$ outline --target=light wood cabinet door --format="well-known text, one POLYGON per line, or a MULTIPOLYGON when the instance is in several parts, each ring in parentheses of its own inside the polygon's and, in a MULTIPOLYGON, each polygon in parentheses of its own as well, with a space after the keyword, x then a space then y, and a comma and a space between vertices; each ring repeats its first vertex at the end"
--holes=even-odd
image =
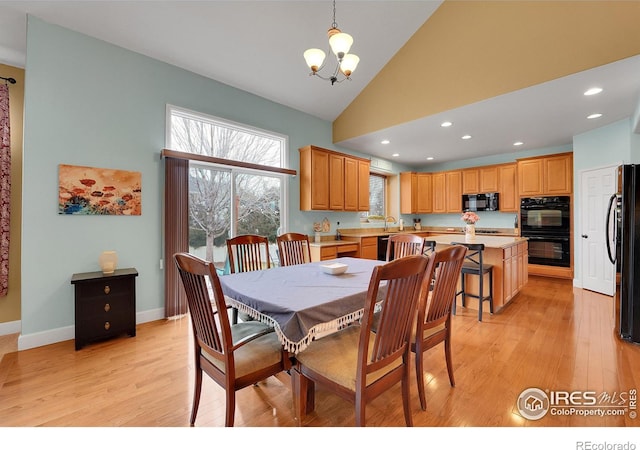
POLYGON ((404 172, 400 174, 400 196, 401 208, 400 212, 403 214, 421 214, 433 212, 433 199, 432 174, 428 173, 404 172))
POLYGON ((366 161, 358 160, 358 184, 357 188, 358 196, 358 211, 369 211, 370 207, 369 201, 370 199, 370 193, 369 189, 370 185, 370 162, 366 161))
POLYGON ((402 172, 400 175, 400 212, 403 214, 412 214, 416 213, 416 205, 414 200, 417 198, 417 174, 413 172, 402 172))
POLYGON ((479 193, 490 193, 499 192, 499 166, 489 166, 485 167, 481 167, 479 170, 479 193))
POLYGON ((376 260, 377 258, 377 237, 362 237, 360 243, 360 258, 376 260))
POLYGON ((357 211, 358 209, 359 194, 358 171, 358 161, 344 157, 344 211, 357 211))
POLYGON ((564 153, 562 154, 552 155, 536 158, 518 160, 518 174, 519 194, 522 196, 555 195, 571 195, 573 186, 573 162, 572 153, 564 153))
POLYGON ((431 213, 433 209, 432 206, 433 202, 432 183, 432 175, 429 173, 416 173, 417 186, 416 212, 420 214, 431 213))
POLYGON ((336 154, 330 153, 329 158, 329 208, 333 210, 344 210, 344 194, 345 190, 344 175, 344 157, 336 154))
POLYGON ((499 186, 497 191, 499 192, 499 210, 502 212, 519 212, 519 198, 517 194, 516 184, 517 166, 514 162, 514 164, 510 164, 498 166, 498 174, 499 186))
POLYGON ((571 154, 564 154, 556 156, 544 158, 544 195, 567 194, 571 194, 573 179, 572 175, 573 167, 571 154))
POLYGON ((300 209, 305 211, 312 210, 329 210, 329 156, 328 152, 310 146, 300 148, 300 209))
POLYGON ((543 194, 544 168, 543 159, 530 159, 518 161, 518 172, 519 194, 522 196, 534 196, 543 194))
POLYGON ((454 212, 462 212, 462 171, 451 171, 445 173, 445 184, 446 212, 452 213, 454 212))
POLYGON ((433 200, 433 213, 446 213, 446 177, 444 172, 432 174, 433 200))
POLYGON ((462 194, 475 194, 480 193, 480 171, 476 168, 471 169, 466 169, 462 171, 462 194))

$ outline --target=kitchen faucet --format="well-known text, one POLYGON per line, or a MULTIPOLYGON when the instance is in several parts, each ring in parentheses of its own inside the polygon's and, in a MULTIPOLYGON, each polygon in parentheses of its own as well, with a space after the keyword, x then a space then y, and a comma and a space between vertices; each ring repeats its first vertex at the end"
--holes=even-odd
POLYGON ((385 232, 388 231, 388 221, 390 221, 394 223, 396 222, 396 219, 392 216, 386 216, 384 220, 384 230, 385 232))

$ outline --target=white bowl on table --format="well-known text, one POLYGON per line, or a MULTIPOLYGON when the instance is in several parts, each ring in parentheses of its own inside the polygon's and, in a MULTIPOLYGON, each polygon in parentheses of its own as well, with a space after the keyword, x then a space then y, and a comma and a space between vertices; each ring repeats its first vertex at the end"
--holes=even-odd
POLYGON ((335 262, 337 263, 325 264, 321 265, 322 270, 327 274, 336 275, 342 274, 346 272, 348 268, 348 264, 339 263, 335 262))

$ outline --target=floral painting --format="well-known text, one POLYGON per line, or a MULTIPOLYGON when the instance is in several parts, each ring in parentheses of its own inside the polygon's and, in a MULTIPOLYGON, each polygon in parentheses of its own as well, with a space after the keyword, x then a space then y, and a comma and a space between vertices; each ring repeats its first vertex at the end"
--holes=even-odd
POLYGON ((141 215, 141 172, 67 165, 61 164, 59 168, 59 214, 80 215, 141 215))

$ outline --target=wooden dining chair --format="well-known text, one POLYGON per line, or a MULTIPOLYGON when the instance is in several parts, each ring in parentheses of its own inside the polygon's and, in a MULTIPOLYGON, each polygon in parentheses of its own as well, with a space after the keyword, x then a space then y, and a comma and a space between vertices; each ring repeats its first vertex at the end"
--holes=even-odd
POLYGON ((291 232, 280 235, 276 238, 281 266, 287 266, 307 263, 311 261, 309 237, 305 234, 291 232))
POLYGON ((312 342, 309 347, 296 355, 296 363, 292 372, 294 391, 294 401, 298 419, 306 412, 305 408, 316 383, 354 404, 356 426, 365 426, 365 408, 367 403, 400 382, 406 426, 412 426, 409 389, 410 338, 419 302, 426 297, 421 294, 428 259, 421 255, 415 255, 392 261, 374 268, 367 293, 362 321, 321 339, 312 342), (386 281, 379 323, 375 334, 371 331, 379 290, 386 281))
POLYGON ((451 386, 455 386, 451 353, 451 313, 458 281, 467 250, 464 246, 451 246, 444 249, 434 252, 429 258, 426 274, 427 279, 432 280, 431 287, 423 308, 418 310, 415 338, 411 346, 411 351, 415 353, 415 369, 421 408, 426 411, 426 399, 425 395, 423 353, 440 343, 444 343, 445 354, 447 369, 451 386))
POLYGON ((186 294, 194 338, 195 377, 193 403, 189 425, 194 426, 200 401, 203 371, 226 391, 226 403, 225 426, 233 426, 235 413, 235 392, 291 368, 290 360, 272 327, 258 321, 247 322, 231 325, 216 269, 212 263, 201 259, 187 253, 176 253, 174 257, 186 294), (208 279, 211 289, 207 284, 208 279))
POLYGON ((389 237, 387 248, 386 257, 386 262, 410 255, 422 255, 424 248, 424 238, 413 234, 397 234, 389 237))
MULTIPOLYGON (((247 234, 230 238, 226 240, 229 266, 230 273, 236 273, 267 269, 271 267, 269 254, 268 239, 264 236, 247 234)), ((232 324, 238 323, 239 311, 233 307, 232 324)), ((243 312, 240 317, 244 321, 249 321, 253 319, 243 312)))
POLYGON ((269 244, 267 237, 258 235, 246 234, 227 239, 226 243, 230 269, 231 273, 245 272, 270 268, 269 244))

